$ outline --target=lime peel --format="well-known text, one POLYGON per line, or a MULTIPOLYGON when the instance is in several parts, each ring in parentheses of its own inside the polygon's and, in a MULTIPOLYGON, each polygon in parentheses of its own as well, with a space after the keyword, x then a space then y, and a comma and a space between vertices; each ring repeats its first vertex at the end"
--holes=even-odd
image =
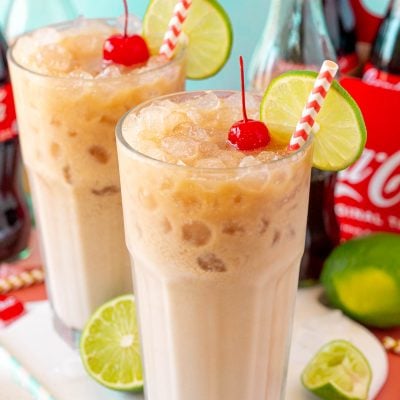
POLYGON ((346 241, 333 250, 325 262, 321 275, 321 281, 324 287, 327 298, 332 306, 340 309, 352 318, 366 325, 383 328, 398 326, 400 322, 400 254, 398 250, 400 246, 400 235, 392 233, 376 233, 346 241))
MULTIPOLYGON (((321 109, 316 118, 319 128, 314 134, 313 166, 322 170, 339 171, 353 164, 360 156, 365 146, 367 134, 363 116, 357 104, 350 95, 337 81, 333 81, 321 109)), ((289 71, 275 78, 268 87, 263 97, 260 107, 260 119, 267 124, 273 140, 279 143, 289 143, 291 137, 301 116, 303 110, 318 74, 313 71, 305 71, 289 71)))
POLYGON ((372 373, 370 365, 368 361, 360 350, 347 340, 334 340, 323 346, 316 354, 303 371, 301 378, 303 385, 310 391, 322 399, 327 400, 367 400, 368 394, 372 378, 372 373))

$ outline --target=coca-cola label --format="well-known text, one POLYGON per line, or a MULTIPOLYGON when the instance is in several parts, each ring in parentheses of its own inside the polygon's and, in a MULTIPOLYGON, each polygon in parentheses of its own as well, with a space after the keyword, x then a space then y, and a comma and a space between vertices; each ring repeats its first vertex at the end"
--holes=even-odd
POLYGON ((388 89, 400 91, 400 75, 393 74, 380 70, 375 67, 370 63, 366 63, 368 64, 364 67, 363 81, 371 85, 372 85, 388 89))
POLYGON ((400 102, 400 93, 395 91, 367 85, 359 80, 346 78, 340 81, 358 103, 364 116, 368 134, 367 144, 360 158, 349 168, 339 173, 335 194, 335 210, 339 220, 342 240, 376 231, 400 232, 400 114, 397 107, 400 102))
POLYGON ((17 134, 16 116, 13 95, 10 83, 0 86, 0 142, 3 142, 12 138, 16 136, 17 134))

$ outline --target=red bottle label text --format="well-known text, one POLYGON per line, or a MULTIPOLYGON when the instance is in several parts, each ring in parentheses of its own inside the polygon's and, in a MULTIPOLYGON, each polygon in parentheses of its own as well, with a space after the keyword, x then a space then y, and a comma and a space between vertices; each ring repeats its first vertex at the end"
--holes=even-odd
POLYGON ((376 68, 371 64, 367 64, 364 70, 363 81, 370 85, 377 86, 383 88, 400 91, 400 75, 396 75, 380 70, 376 68))
POLYGON ((363 115, 368 133, 366 146, 360 158, 351 166, 338 174, 337 184, 335 192, 335 210, 339 219, 342 239, 347 239, 372 232, 383 231, 400 233, 400 115, 398 111, 398 106, 400 99, 400 92, 379 87, 368 85, 358 79, 344 78, 341 83, 355 99, 359 106, 363 115))
POLYGON ((335 211, 342 222, 341 226, 343 238, 347 238, 375 231, 387 231, 400 232, 400 216, 397 211, 400 206, 400 150, 389 155, 385 152, 377 152, 371 149, 365 149, 359 160, 351 167, 340 173, 336 190, 336 198, 343 200, 336 203, 335 211), (357 221, 356 226, 353 221, 357 221))

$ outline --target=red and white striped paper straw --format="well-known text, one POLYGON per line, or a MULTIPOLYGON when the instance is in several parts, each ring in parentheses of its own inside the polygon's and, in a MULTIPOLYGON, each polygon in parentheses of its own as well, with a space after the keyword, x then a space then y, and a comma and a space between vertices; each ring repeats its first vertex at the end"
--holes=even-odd
POLYGON ((316 116, 320 110, 333 81, 338 69, 338 65, 334 62, 329 60, 325 60, 322 65, 312 91, 308 97, 306 105, 303 110, 301 117, 291 138, 287 149, 294 151, 299 149, 306 141, 310 134, 311 130, 314 125, 316 116))
POLYGON ((158 53, 165 56, 169 59, 171 58, 177 45, 178 39, 182 31, 182 26, 188 14, 189 9, 192 3, 192 0, 179 0, 174 8, 173 15, 169 23, 167 32, 165 33, 162 44, 158 53))

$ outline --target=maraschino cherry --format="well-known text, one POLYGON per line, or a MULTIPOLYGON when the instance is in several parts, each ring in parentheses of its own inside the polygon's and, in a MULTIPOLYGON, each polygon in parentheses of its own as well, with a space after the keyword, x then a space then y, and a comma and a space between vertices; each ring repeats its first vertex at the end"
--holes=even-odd
POLYGON ((228 141, 238 149, 244 151, 255 150, 267 146, 270 141, 270 135, 267 126, 261 121, 251 119, 247 118, 245 99, 244 74, 243 59, 240 55, 241 84, 242 100, 243 119, 234 123, 229 130, 228 141))
POLYGON ((136 34, 130 36, 127 34, 128 18, 128 11, 127 0, 123 0, 125 13, 125 17, 124 34, 116 34, 109 37, 105 42, 103 48, 103 58, 105 61, 112 62, 126 66, 130 66, 137 64, 145 63, 149 59, 150 55, 148 47, 145 41, 141 36, 136 34))

